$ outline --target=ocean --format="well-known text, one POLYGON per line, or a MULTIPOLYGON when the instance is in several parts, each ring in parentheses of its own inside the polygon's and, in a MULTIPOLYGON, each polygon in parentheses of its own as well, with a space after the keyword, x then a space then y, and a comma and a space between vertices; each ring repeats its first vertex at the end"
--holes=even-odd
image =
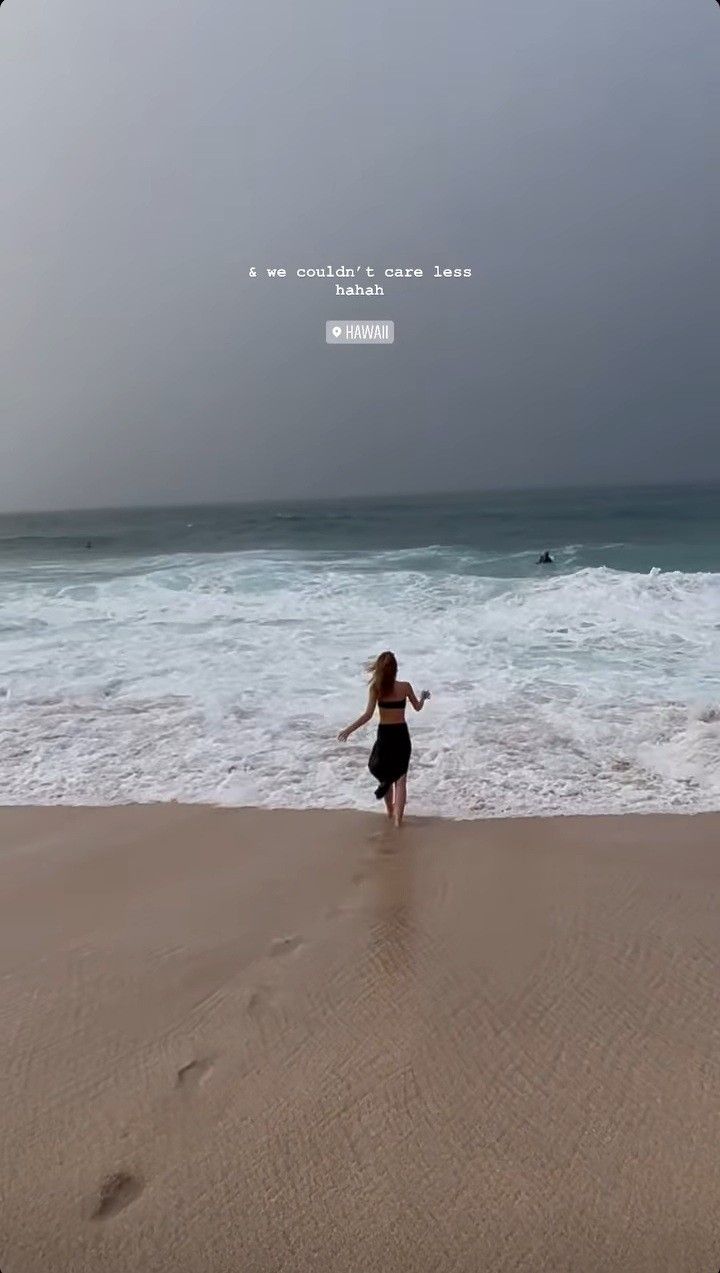
POLYGON ((720 808, 720 488, 663 488, 539 491, 3 516, 0 520, 0 803, 93 804, 174 800, 260 806, 376 808, 366 762, 374 731, 372 724, 341 746, 335 736, 365 705, 363 662, 384 648, 396 650, 402 675, 434 696, 425 711, 409 720, 414 743, 409 812, 467 818, 512 815, 712 810, 720 808), (555 557, 552 567, 534 564, 545 548, 555 557))

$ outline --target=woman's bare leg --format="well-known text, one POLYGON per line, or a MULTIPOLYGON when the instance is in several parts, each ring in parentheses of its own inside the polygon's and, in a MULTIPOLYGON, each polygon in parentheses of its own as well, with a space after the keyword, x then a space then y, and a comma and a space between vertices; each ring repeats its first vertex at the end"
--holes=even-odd
POLYGON ((407 790, 407 776, 405 775, 395 782, 394 820, 396 827, 401 827, 406 802, 407 790))
POLYGON ((384 799, 388 818, 392 819, 394 812, 394 785, 389 788, 384 797, 384 799))

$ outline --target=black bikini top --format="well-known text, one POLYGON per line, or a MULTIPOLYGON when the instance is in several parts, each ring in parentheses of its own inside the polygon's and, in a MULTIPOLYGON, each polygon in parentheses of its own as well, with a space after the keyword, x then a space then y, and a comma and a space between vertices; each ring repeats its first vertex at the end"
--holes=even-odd
POLYGON ((404 697, 402 699, 378 701, 378 707, 382 709, 391 709, 404 710, 406 701, 404 697))

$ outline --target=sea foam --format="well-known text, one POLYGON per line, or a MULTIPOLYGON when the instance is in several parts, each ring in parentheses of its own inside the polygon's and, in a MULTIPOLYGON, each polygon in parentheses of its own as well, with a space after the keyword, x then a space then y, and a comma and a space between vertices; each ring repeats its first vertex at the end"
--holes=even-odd
POLYGON ((78 568, 37 569, 5 579, 0 650, 0 797, 4 803, 180 800, 278 806, 375 807, 366 764, 373 727, 340 746, 335 734, 364 707, 363 660, 383 647, 397 650, 403 675, 434 692, 431 704, 409 722, 413 736, 412 808, 417 812, 467 817, 520 814, 713 809, 720 798, 720 722, 716 695, 720 626, 720 576, 707 573, 613 571, 603 566, 513 579, 468 572, 468 552, 437 547, 392 554, 325 555, 284 550, 137 558, 108 570, 100 559, 78 568))

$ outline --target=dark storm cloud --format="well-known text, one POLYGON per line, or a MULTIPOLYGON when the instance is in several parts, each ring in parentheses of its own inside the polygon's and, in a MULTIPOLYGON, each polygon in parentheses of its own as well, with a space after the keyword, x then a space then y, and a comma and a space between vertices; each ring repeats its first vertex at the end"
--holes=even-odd
POLYGON ((702 0, 606 0, 602 6, 454 1, 425 15, 415 4, 246 4, 131 1, 112 10, 81 0, 72 7, 22 0, 0 15, 2 154, 0 507, 151 502, 623 479, 628 481, 720 476, 717 355, 718 281, 717 11, 702 0), (250 281, 249 266, 328 264, 473 266, 473 281, 390 284, 383 299, 337 302, 330 283, 250 281), (395 319, 393 348, 325 348, 324 320, 355 314, 395 319))

